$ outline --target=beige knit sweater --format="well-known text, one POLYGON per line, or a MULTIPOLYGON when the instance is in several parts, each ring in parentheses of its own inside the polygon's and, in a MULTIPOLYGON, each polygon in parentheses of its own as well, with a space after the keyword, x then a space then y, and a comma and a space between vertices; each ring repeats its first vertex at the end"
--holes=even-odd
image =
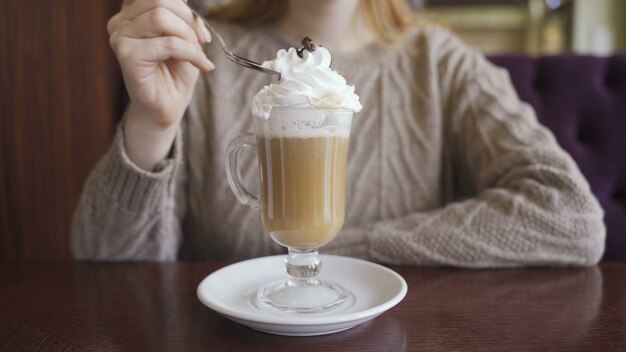
MULTIPOLYGON (((602 210, 572 158, 559 147, 552 133, 538 123, 532 108, 519 100, 505 71, 495 67, 443 29, 426 27, 413 30, 401 44, 389 49, 375 44, 354 55, 333 55, 333 67, 355 86, 364 108, 353 120, 350 145, 346 224, 340 235, 321 252, 355 256, 386 263, 472 267, 495 267, 533 265, 588 265, 596 263, 603 253, 605 234, 602 210)), ((270 82, 271 77, 231 64, 213 43, 207 49, 217 69, 201 76, 174 146, 172 156, 151 173, 140 170, 125 156, 123 134, 118 130, 113 145, 89 177, 74 217, 71 245, 74 256, 80 259, 115 260, 165 260, 188 259, 233 260, 285 252, 263 233, 259 212, 238 203, 228 187, 223 162, 226 145, 239 133, 254 130, 251 114, 251 100, 254 94, 270 82)), ((224 23, 220 29, 233 51, 257 60, 273 59, 278 49, 297 45, 266 26, 252 30, 224 23)), ((244 181, 258 187, 258 170, 252 150, 242 160, 244 181)))

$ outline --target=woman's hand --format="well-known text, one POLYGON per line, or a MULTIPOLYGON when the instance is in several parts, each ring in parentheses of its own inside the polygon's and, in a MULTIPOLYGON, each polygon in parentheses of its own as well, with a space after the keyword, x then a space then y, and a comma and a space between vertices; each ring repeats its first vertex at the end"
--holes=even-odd
POLYGON ((211 41, 210 34, 199 18, 194 15, 181 0, 125 0, 120 12, 110 19, 108 26, 111 46, 118 60, 131 101, 124 128, 126 152, 132 161, 141 168, 150 170, 169 153, 181 119, 191 99, 200 71, 211 71, 214 67, 203 52, 200 44, 211 41))

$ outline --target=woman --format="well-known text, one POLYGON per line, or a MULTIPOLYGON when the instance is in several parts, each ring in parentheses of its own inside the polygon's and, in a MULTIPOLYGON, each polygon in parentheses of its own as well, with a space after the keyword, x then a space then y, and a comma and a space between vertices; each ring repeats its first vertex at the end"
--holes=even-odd
MULTIPOLYGON (((308 35, 333 53, 333 67, 355 86, 365 109, 355 116, 351 135, 346 223, 338 237, 321 251, 398 264, 449 265, 464 267, 501 267, 531 265, 591 265, 598 261, 603 253, 605 233, 602 210, 573 160, 558 146, 552 134, 538 123, 531 107, 519 101, 506 74, 442 29, 422 25, 403 0, 237 1, 211 15, 232 51, 258 61, 272 59, 279 48, 298 46, 298 39, 308 35)), ((228 187, 223 167, 224 148, 235 135, 253 129, 250 113, 252 96, 273 78, 229 63, 216 44, 204 46, 208 59, 200 46, 211 37, 181 1, 128 0, 108 24, 112 47, 119 60, 131 101, 112 146, 88 180, 75 217, 71 247, 76 258, 119 260, 238 259, 282 252, 262 231, 258 213, 238 204, 228 187)), ((251 185, 258 178, 256 169, 243 170, 245 180, 251 185)), ((241 165, 249 165, 255 156, 249 154, 241 165)))

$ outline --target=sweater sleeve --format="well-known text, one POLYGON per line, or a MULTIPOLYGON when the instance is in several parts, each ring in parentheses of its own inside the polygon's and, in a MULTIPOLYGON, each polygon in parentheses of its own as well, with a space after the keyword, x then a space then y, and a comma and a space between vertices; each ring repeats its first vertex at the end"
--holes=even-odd
POLYGON ((184 177, 184 169, 182 165, 182 148, 181 131, 177 134, 170 158, 159 163, 153 172, 147 172, 139 168, 131 162, 125 152, 122 128, 118 127, 112 146, 87 179, 74 216, 71 233, 71 252, 76 259, 99 260, 144 260, 165 261, 176 260, 182 234, 180 223, 182 196, 179 185, 184 177))
POLYGON ((340 254, 354 255, 377 261, 394 264, 446 265, 462 267, 501 267, 543 265, 592 265, 599 261, 604 251, 605 229, 602 210, 574 161, 557 143, 552 133, 538 122, 532 108, 518 99, 507 72, 492 65, 480 54, 465 47, 454 38, 449 38, 440 48, 437 77, 446 127, 446 141, 454 156, 451 162, 457 180, 470 186, 472 196, 428 212, 411 214, 402 218, 387 220, 357 228, 346 228, 328 251, 340 254))

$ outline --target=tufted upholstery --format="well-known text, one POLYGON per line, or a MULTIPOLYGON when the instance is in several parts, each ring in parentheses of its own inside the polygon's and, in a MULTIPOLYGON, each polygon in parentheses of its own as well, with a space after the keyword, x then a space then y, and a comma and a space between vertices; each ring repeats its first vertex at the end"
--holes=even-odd
POLYGON ((506 68, 521 99, 529 103, 535 108, 539 120, 552 130, 561 146, 571 154, 588 180, 594 193, 604 208, 607 231, 606 251, 603 260, 626 260, 626 53, 607 58, 570 55, 536 58, 524 56, 494 56, 489 59, 497 65, 506 68))

